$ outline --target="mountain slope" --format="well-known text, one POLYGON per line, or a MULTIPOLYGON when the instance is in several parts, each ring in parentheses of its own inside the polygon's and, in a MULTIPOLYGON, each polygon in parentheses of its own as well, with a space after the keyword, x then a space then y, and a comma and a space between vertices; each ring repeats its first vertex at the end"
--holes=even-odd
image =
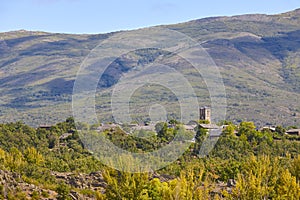
MULTIPOLYGON (((220 17, 201 19, 179 24, 163 26, 183 33, 198 41, 215 61, 221 72, 226 89, 228 105, 227 118, 234 121, 247 120, 255 121, 257 125, 271 124, 300 125, 300 58, 300 9, 291 12, 275 15, 245 15, 229 17, 220 17)), ((58 122, 71 115, 71 100, 72 88, 77 71, 83 60, 97 44, 114 34, 84 35, 58 34, 41 32, 19 31, 0 33, 0 91, 1 95, 0 106, 1 121, 22 120, 32 125, 58 122)), ((100 84, 104 90, 98 99, 98 106, 101 119, 110 119, 109 110, 110 102, 108 96, 117 80, 120 73, 125 73, 138 63, 148 63, 158 58, 161 52, 144 51, 146 52, 135 52, 134 58, 138 61, 134 62, 128 58, 117 60, 114 64, 113 70, 108 71, 100 84)), ((201 83, 197 92, 201 97, 199 101, 200 105, 210 105, 207 91, 201 83)), ((159 97, 147 100, 168 102, 172 108, 176 106, 176 100, 169 92, 166 99, 159 97)), ((147 91, 142 89, 136 93, 136 101, 140 103, 141 107, 148 102, 144 101, 147 91)), ((163 95, 162 89, 156 87, 154 91, 163 95)), ((196 76, 193 84, 200 83, 196 76)), ((174 65, 178 65, 178 61, 170 60, 174 65)), ((137 115, 141 110, 136 110, 137 115)))

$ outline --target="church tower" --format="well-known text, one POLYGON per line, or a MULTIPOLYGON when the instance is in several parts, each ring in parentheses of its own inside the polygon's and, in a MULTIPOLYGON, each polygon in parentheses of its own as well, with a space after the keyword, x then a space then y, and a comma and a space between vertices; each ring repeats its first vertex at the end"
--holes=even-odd
POLYGON ((211 112, 210 108, 206 107, 201 107, 199 111, 200 111, 200 120, 208 120, 211 124, 211 112))

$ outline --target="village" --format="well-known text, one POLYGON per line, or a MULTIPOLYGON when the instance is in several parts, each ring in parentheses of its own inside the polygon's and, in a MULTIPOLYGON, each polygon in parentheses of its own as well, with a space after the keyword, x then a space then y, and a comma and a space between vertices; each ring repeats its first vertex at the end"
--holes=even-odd
MULTIPOLYGON (((208 107, 201 107, 199 110, 199 121, 194 120, 186 124, 182 124, 182 127, 187 131, 191 132, 195 135, 198 128, 201 128, 205 130, 210 138, 220 137, 224 129, 229 125, 220 125, 211 122, 211 109, 208 107)), ((122 130, 126 134, 139 137, 137 133, 143 131, 147 134, 157 134, 156 124, 162 122, 148 122, 144 123, 132 123, 128 124, 114 123, 104 123, 92 129, 100 133, 103 132, 108 131, 112 132, 118 129, 122 130)), ((56 147, 61 146, 66 146, 66 140, 74 135, 74 131, 66 132, 59 136, 58 141, 56 147)), ((296 137, 300 136, 300 128, 292 128, 284 131, 284 135, 292 137, 296 137)), ((277 131, 276 126, 265 126, 255 129, 258 131, 268 131, 274 133, 277 131)), ((176 128, 177 124, 172 122, 172 120, 166 123, 168 128, 176 128)), ((41 125, 37 128, 43 129, 50 130, 53 125, 41 125)), ((187 142, 195 143, 195 137, 187 142)), ((239 132, 236 130, 234 130, 234 134, 237 134, 239 132)), ((144 139, 148 137, 144 137, 144 139)), ((235 126, 238 127, 238 125, 235 126)))
MULTIPOLYGON (((208 107, 201 107, 199 110, 199 120, 197 121, 191 121, 188 123, 183 125, 186 131, 190 131, 195 132, 197 126, 206 130, 209 132, 215 133, 217 131, 211 131, 214 130, 220 130, 218 134, 212 134, 209 136, 213 137, 217 137, 221 134, 223 129, 227 127, 227 125, 217 125, 216 123, 212 123, 211 120, 211 109, 208 107), (198 122, 202 122, 203 123, 198 123, 198 122)), ((144 130, 147 131, 151 131, 155 132, 155 125, 160 122, 153 122, 149 123, 139 123, 123 124, 109 123, 105 123, 98 127, 96 131, 102 132, 106 130, 113 130, 118 127, 128 134, 130 134, 136 131, 144 130)), ((296 136, 300 136, 300 128, 292 128, 294 129, 289 129, 285 131, 286 136, 287 135, 296 136)), ((268 130, 271 132, 275 132, 276 130, 276 126, 264 126, 256 129, 259 131, 266 130, 268 130)), ((176 124, 172 123, 168 123, 168 128, 175 128, 176 124)))

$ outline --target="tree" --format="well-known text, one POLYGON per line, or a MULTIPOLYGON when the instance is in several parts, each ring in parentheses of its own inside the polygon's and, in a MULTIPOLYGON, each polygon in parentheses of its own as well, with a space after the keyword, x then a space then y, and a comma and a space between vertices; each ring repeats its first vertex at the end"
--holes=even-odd
POLYGON ((168 128, 167 123, 163 122, 160 122, 155 125, 155 129, 157 133, 157 135, 162 141, 163 142, 167 142, 171 140, 174 136, 174 129, 170 128, 168 128))
POLYGON ((201 148, 201 146, 203 142, 207 137, 208 130, 203 128, 199 126, 198 126, 195 137, 195 141, 193 153, 198 155, 201 148))
POLYGON ((160 200, 171 199, 172 195, 172 188, 169 183, 165 182, 162 183, 158 178, 154 178, 147 184, 147 188, 145 191, 144 197, 147 197, 147 199, 160 200))
POLYGON ((14 147, 10 149, 10 151, 7 155, 5 161, 6 159, 6 165, 11 171, 18 172, 22 172, 23 168, 25 164, 24 158, 22 154, 17 148, 14 147))
POLYGON ((42 166, 44 164, 44 160, 43 155, 38 152, 34 147, 30 147, 26 149, 24 153, 24 157, 28 164, 31 165, 42 166))
POLYGON ((147 173, 131 173, 114 170, 106 169, 103 174, 104 179, 107 183, 107 185, 105 195, 107 199, 143 199, 144 196, 145 198, 145 189, 147 185, 149 178, 147 173))
POLYGON ((296 177, 292 176, 288 169, 284 169, 278 158, 271 158, 268 156, 260 156, 258 157, 252 156, 244 163, 242 173, 239 174, 237 179, 236 188, 233 189, 231 197, 234 199, 243 199, 247 200, 258 199, 300 199, 300 185, 296 181, 296 177))
POLYGON ((296 177, 292 176, 288 169, 285 169, 280 175, 280 177, 276 186, 276 195, 275 193, 276 199, 300 199, 300 187, 299 182, 297 185, 296 177))
POLYGON ((245 122, 241 122, 239 126, 238 136, 239 134, 239 136, 243 134, 248 135, 252 134, 250 133, 256 130, 254 129, 256 128, 253 122, 247 122, 243 121, 245 122))
POLYGON ((176 125, 180 123, 175 119, 171 119, 169 122, 169 124, 171 124, 176 125))
POLYGON ((286 130, 281 126, 276 126, 275 131, 276 132, 280 135, 283 136, 285 134, 286 130))
POLYGON ((290 170, 291 174, 294 176, 295 176, 297 181, 300 182, 300 155, 299 155, 293 159, 291 163, 290 170))
POLYGON ((224 135, 229 136, 234 136, 235 128, 236 127, 232 124, 228 125, 224 128, 223 133, 224 135))
POLYGON ((160 122, 155 125, 155 130, 157 133, 158 137, 162 137, 167 131, 167 123, 163 122, 160 122))
POLYGON ((64 183, 61 183, 57 186, 56 191, 58 193, 57 198, 59 200, 71 200, 71 197, 69 196, 70 192, 70 190, 69 186, 64 183))

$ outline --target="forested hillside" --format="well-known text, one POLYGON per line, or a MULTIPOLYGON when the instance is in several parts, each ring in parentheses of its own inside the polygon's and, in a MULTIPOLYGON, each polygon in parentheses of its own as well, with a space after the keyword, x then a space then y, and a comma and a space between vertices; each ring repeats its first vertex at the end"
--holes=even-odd
MULTIPOLYGON (((279 125, 274 133, 267 129, 259 131, 255 129, 253 122, 243 122, 236 126, 228 122, 218 142, 213 150, 208 156, 199 157, 199 148, 204 140, 208 135, 207 131, 199 126, 196 129, 195 142, 187 149, 185 153, 172 164, 154 172, 144 173, 129 173, 115 170, 104 165, 85 149, 80 139, 80 133, 75 130, 74 121, 71 117, 66 120, 51 127, 34 129, 20 122, 0 125, 0 199, 45 199, 49 198, 66 199, 77 199, 81 198, 94 199, 202 199, 300 199, 300 155, 299 136, 289 136, 284 134, 284 128, 279 125)), ((104 131, 105 137, 118 146, 131 152, 147 152, 167 144, 171 141, 182 125, 178 123, 172 128, 163 128, 156 134, 152 134, 147 139, 127 134, 119 128, 104 131)), ((96 126, 91 126, 89 131, 94 131, 96 126)), ((162 125, 167 126, 162 121, 162 125)))

